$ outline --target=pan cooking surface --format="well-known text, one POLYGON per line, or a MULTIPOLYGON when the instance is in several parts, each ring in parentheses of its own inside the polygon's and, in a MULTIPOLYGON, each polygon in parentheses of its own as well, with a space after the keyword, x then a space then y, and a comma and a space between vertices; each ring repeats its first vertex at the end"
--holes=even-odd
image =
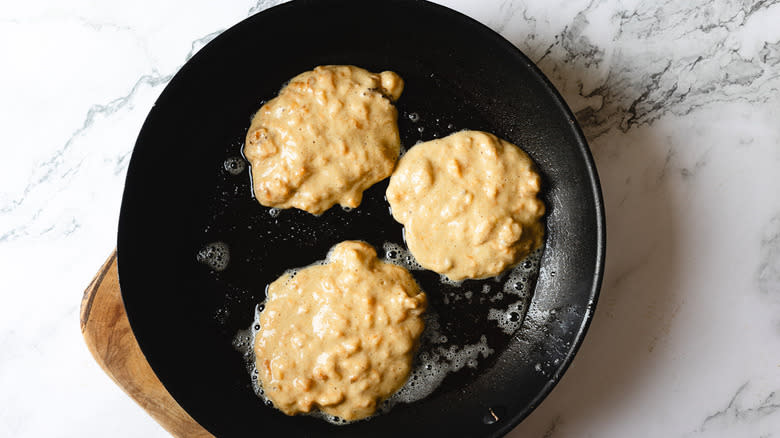
POLYGON ((328 2, 299 1, 269 9, 228 30, 199 52, 173 79, 151 111, 137 141, 127 178, 119 229, 120 282, 128 316, 143 352, 170 393, 195 419, 217 436, 284 433, 294 436, 386 436, 455 433, 459 436, 492 436, 506 433, 536 406, 558 380, 580 344, 591 315, 602 273, 604 228, 599 186, 587 146, 566 105, 534 66, 510 44, 480 24, 440 6, 412 1, 363 2, 341 0, 328 2), (279 211, 261 206, 251 197, 249 169, 239 154, 251 115, 290 78, 319 64, 354 64, 373 71, 392 70, 402 75, 407 85, 397 105, 404 148, 463 129, 487 130, 520 146, 536 161, 544 182, 542 196, 547 208, 547 236, 540 263, 520 264, 518 275, 450 285, 428 270, 411 271, 429 297, 432 322, 420 349, 426 359, 447 351, 459 356, 460 370, 448 374, 430 395, 410 404, 401 403, 371 420, 340 427, 306 416, 286 417, 255 396, 242 354, 234 348, 237 333, 251 326, 256 305, 265 298, 265 286, 286 270, 322 260, 331 246, 345 239, 365 240, 376 247, 380 256, 404 262, 402 228, 391 218, 384 196, 387 179, 366 191, 361 206, 349 212, 336 206, 318 217, 296 210, 279 211))

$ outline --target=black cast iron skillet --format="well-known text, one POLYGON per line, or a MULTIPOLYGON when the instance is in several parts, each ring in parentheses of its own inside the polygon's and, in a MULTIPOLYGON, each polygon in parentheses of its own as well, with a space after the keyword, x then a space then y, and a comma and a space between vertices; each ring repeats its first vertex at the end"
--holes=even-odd
POLYGON ((121 288, 129 320, 145 356, 170 393, 196 420, 217 436, 498 436, 508 432, 543 400, 569 365, 587 329, 601 282, 605 242, 603 208, 596 171, 586 143, 571 113, 554 88, 521 52, 488 28, 448 8, 420 1, 300 0, 266 10, 234 26, 206 46, 183 67, 160 96, 141 130, 129 167, 120 218, 118 244, 121 288), (493 280, 467 282, 457 287, 444 285, 431 272, 415 271, 414 276, 428 294, 431 309, 439 315, 442 331, 456 344, 474 343, 484 334, 495 352, 477 366, 449 375, 432 395, 412 404, 398 404, 387 414, 346 426, 336 426, 308 416, 286 417, 255 396, 243 358, 231 345, 237 332, 251 325, 255 305, 264 298, 264 286, 288 269, 321 260, 332 245, 346 239, 362 239, 380 248, 384 241, 402 242, 401 228, 390 216, 383 197, 386 180, 367 191, 362 206, 349 212, 336 207, 319 217, 291 209, 274 216, 252 199, 247 169, 235 176, 224 167, 225 160, 238 157, 251 115, 292 76, 322 64, 354 64, 373 71, 394 70, 406 80, 406 88, 398 104, 403 143, 406 147, 465 128, 490 131, 523 147, 535 161, 543 177, 547 234, 538 282, 524 285, 530 306, 520 329, 512 335, 503 334, 486 316, 491 304, 476 298, 445 304, 443 296, 478 291, 493 280), (230 248, 230 261, 225 271, 215 271, 197 261, 197 253, 209 243, 220 241, 230 248))

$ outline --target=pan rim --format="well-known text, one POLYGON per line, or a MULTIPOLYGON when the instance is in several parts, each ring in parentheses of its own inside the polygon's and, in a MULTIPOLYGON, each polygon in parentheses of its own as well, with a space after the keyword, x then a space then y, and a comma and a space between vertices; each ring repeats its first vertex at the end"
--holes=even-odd
MULTIPOLYGON (((605 211, 601 186, 594 160, 586 139, 572 112, 556 88, 534 63, 512 43, 485 25, 464 14, 444 6, 425 1, 411 0, 385 0, 389 4, 413 4, 417 7, 433 10, 437 14, 462 22, 491 41, 506 52, 510 53, 530 71, 545 87, 561 113, 568 117, 575 137, 578 152, 587 170, 587 182, 588 190, 592 195, 595 208, 594 216, 596 233, 595 240, 596 259, 588 296, 590 304, 573 338, 572 344, 554 376, 537 394, 527 406, 501 422, 499 427, 491 431, 490 436, 501 436, 509 432, 539 406, 565 374, 582 345, 593 318, 603 280, 606 252, 606 232, 605 211)), ((253 20, 262 15, 278 12, 288 8, 304 8, 311 4, 322 2, 314 0, 294 0, 264 10, 236 24, 221 34, 192 57, 174 76, 156 101, 164 100, 171 84, 176 83, 177 79, 186 76, 191 66, 197 63, 208 52, 207 47, 235 33, 241 33, 245 27, 253 26, 253 20)), ((127 238, 127 226, 126 201, 131 184, 126 183, 131 177, 135 155, 134 153, 130 163, 124 190, 117 235, 117 258, 121 259, 122 249, 127 238)), ((152 111, 147 117, 139 134, 140 139, 151 117, 152 111)), ((349 4, 354 0, 329 0, 333 4, 349 4)), ((132 315, 127 313, 132 328, 139 323, 132 315)), ((122 264, 119 263, 119 281, 122 286, 122 264)), ((139 346, 144 350, 143 346, 139 341, 139 346)))

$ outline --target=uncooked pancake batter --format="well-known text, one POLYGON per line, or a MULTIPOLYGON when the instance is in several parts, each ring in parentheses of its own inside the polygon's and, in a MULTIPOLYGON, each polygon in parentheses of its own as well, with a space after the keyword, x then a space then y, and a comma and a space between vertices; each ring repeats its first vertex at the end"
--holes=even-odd
POLYGON ((403 81, 397 74, 387 71, 377 74, 352 66, 320 66, 294 77, 280 92, 278 96, 261 107, 254 117, 246 137, 244 154, 251 164, 254 195, 262 205, 280 208, 295 207, 317 215, 336 204, 352 208, 359 206, 364 190, 391 174, 400 152, 400 140, 397 123, 397 111, 392 103, 399 98, 403 89, 403 81))
POLYGON ((546 206, 536 197, 540 187, 540 176, 535 172, 532 160, 520 148, 491 134, 478 131, 462 131, 443 138, 416 145, 403 156, 391 178, 386 194, 395 219, 404 225, 405 238, 411 252, 423 267, 445 275, 452 280, 483 278, 497 275, 541 245, 544 231, 541 221, 546 206))
POLYGON ((419 337, 425 327, 421 315, 426 310, 426 297, 409 273, 403 268, 379 260, 373 247, 363 242, 345 241, 333 247, 325 264, 311 266, 283 275, 269 286, 265 308, 260 316, 260 328, 255 339, 256 365, 264 392, 277 408, 289 415, 308 412, 318 408, 326 413, 348 420, 356 420, 372 415, 380 402, 398 390, 407 380, 419 337))

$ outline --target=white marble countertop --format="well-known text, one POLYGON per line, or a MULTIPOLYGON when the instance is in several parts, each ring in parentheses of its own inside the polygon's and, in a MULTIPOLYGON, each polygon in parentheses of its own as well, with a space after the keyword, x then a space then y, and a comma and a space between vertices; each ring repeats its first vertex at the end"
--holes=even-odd
MULTIPOLYGON (((780 437, 780 1, 672 0, 494 1, 447 0, 442 2, 492 27, 522 49, 554 82, 576 114, 587 135, 599 169, 607 209, 608 247, 604 284, 592 327, 575 361, 555 390, 510 437, 780 437)), ((139 129, 155 98, 186 59, 225 28, 276 2, 190 0, 186 2, 133 1, 7 1, 0 10, 0 285, 0 436, 166 437, 166 433, 103 374, 83 345, 78 321, 81 292, 114 246, 120 200, 128 160, 139 129)))

